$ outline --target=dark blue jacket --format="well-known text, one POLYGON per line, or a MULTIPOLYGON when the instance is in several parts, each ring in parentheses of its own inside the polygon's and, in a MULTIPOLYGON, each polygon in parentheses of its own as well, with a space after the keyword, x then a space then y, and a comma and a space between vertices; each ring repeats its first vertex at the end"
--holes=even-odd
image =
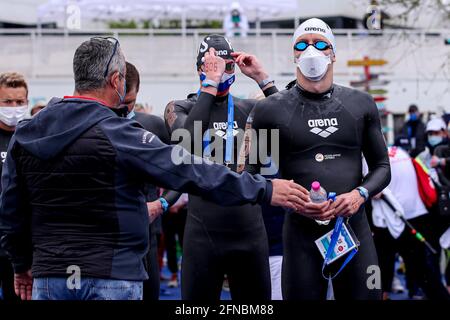
POLYGON ((166 188, 198 195, 223 205, 237 205, 245 203, 269 203, 273 187, 262 176, 245 173, 237 174, 226 168, 185 153, 183 159, 197 164, 175 164, 171 159, 171 154, 180 154, 180 147, 165 145, 153 134, 143 129, 137 122, 116 116, 112 110, 98 102, 80 98, 55 99, 47 107, 30 120, 19 124, 9 146, 9 151, 3 168, 0 207, 0 229, 1 243, 12 260, 15 272, 22 272, 32 267, 33 277, 59 276, 66 277, 68 266, 75 265, 81 268, 81 276, 130 280, 142 280, 148 278, 142 261, 148 249, 148 216, 143 185, 150 183, 166 188))
MULTIPOLYGON (((276 207, 266 204, 261 206, 264 223, 266 229, 269 246, 269 256, 283 256, 283 244, 282 233, 285 213, 285 209, 281 207, 276 207)), ((266 175, 265 177, 269 179, 280 178, 280 174, 273 161, 271 161, 266 165, 262 166, 268 168, 272 166, 276 173, 272 175, 266 175)))

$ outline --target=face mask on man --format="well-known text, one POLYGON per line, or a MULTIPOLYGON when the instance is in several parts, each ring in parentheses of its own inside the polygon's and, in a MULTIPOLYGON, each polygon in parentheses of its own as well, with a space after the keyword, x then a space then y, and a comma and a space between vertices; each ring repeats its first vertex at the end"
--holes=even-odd
POLYGON ((13 127, 17 125, 17 123, 25 118, 28 108, 27 104, 23 106, 12 107, 8 106, 0 106, 0 121, 7 125, 8 126, 13 127))
MULTIPOLYGON (((218 87, 217 89, 218 93, 222 93, 229 89, 234 82, 235 80, 235 73, 227 73, 225 72, 222 76, 218 87)), ((206 73, 202 72, 200 76, 200 81, 202 81, 206 79, 206 73)))
POLYGON ((134 112, 135 107, 133 107, 133 109, 127 114, 127 118, 130 119, 134 118, 135 116, 135 110, 134 112))
POLYGON ((123 104, 125 100, 126 92, 126 79, 124 79, 123 94, 122 96, 120 93, 116 88, 116 92, 119 97, 119 106, 123 104))
POLYGON ((433 135, 428 137, 428 142, 432 147, 436 146, 441 143, 443 142, 443 138, 444 137, 440 136, 433 135))
POLYGON ((410 113, 409 116, 408 120, 411 121, 417 121, 418 119, 418 115, 415 113, 410 113))
POLYGON ((330 55, 326 55, 312 46, 309 46, 301 55, 300 57, 296 59, 296 63, 300 71, 305 77, 311 81, 320 81, 325 75, 328 69, 328 65, 331 64, 331 60, 330 55))

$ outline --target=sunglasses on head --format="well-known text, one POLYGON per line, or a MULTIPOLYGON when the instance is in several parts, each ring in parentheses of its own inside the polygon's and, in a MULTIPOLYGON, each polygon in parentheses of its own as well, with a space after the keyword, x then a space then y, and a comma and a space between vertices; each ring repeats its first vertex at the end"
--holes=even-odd
POLYGON ((297 42, 294 46, 294 49, 298 51, 302 51, 306 50, 308 46, 312 45, 317 49, 321 51, 328 50, 326 49, 332 48, 332 46, 326 42, 324 41, 319 40, 311 44, 305 41, 301 41, 297 42))
POLYGON ((112 54, 109 59, 107 64, 106 69, 104 73, 104 77, 106 78, 108 74, 108 72, 109 66, 112 60, 112 59, 116 53, 118 46, 120 45, 118 39, 117 39, 113 37, 92 37, 91 40, 95 39, 96 40, 108 41, 114 44, 114 48, 112 54))

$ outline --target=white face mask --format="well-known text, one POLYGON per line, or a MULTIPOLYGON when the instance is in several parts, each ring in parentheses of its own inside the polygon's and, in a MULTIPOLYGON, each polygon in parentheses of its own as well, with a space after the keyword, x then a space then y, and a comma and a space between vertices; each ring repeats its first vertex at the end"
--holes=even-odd
POLYGON ((302 74, 308 79, 312 81, 320 81, 325 75, 328 69, 328 65, 331 64, 331 60, 330 55, 326 55, 322 52, 310 45, 301 55, 300 57, 296 59, 296 63, 302 74))
POLYGON ((17 125, 17 123, 25 118, 28 109, 28 105, 13 107, 7 106, 0 106, 0 121, 7 125, 8 126, 13 127, 17 125))

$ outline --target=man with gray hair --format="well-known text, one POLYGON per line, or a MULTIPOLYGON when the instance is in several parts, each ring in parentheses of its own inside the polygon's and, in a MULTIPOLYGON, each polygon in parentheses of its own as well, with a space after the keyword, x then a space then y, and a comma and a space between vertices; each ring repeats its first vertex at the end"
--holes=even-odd
POLYGON ((148 278, 143 259, 148 249, 148 213, 143 185, 150 183, 166 188, 198 195, 224 205, 236 205, 246 203, 270 203, 296 209, 301 205, 299 186, 292 182, 276 179, 268 181, 259 175, 237 174, 224 167, 185 153, 181 164, 175 164, 171 159, 172 154, 181 152, 180 147, 165 145, 153 134, 145 130, 135 121, 127 119, 127 106, 121 107, 125 96, 125 59, 116 38, 96 38, 82 43, 76 50, 73 62, 75 82, 75 95, 51 99, 47 107, 30 120, 19 123, 10 144, 2 175, 2 192, 0 202, 0 239, 13 264, 16 292, 23 299, 103 299, 142 299, 142 281, 148 278))

